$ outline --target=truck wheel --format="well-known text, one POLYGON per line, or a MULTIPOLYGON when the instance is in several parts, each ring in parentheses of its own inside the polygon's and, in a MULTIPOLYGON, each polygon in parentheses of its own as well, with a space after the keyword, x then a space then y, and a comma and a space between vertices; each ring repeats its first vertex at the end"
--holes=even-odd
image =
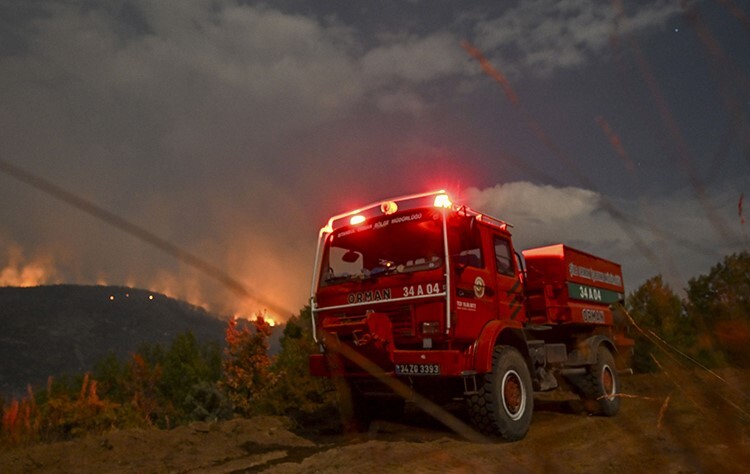
POLYGON ((399 420, 403 415, 405 407, 405 399, 398 397, 387 398, 369 397, 361 393, 356 387, 349 383, 344 382, 343 390, 339 390, 339 404, 343 430, 346 434, 367 431, 372 421, 376 419, 391 421, 399 420))
POLYGON ((470 397, 468 403, 473 422, 481 431, 487 434, 496 434, 509 441, 521 440, 528 432, 533 410, 533 395, 531 379, 527 365, 518 350, 510 346, 496 346, 493 355, 493 371, 484 376, 484 381, 477 394, 470 397))
POLYGON ((364 431, 368 428, 372 417, 370 407, 364 398, 354 386, 346 380, 340 378, 335 381, 339 411, 341 417, 342 431, 349 434, 364 431))
POLYGON ((351 389, 347 382, 341 378, 336 378, 333 380, 336 390, 336 396, 339 413, 341 421, 341 426, 342 430, 345 434, 357 432, 359 430, 354 413, 354 408, 352 400, 352 394, 351 389))
POLYGON ((613 416, 617 414, 620 406, 619 387, 619 380, 613 355, 609 349, 602 345, 597 350, 597 362, 590 366, 587 374, 579 379, 577 384, 585 406, 590 412, 607 416, 613 416))

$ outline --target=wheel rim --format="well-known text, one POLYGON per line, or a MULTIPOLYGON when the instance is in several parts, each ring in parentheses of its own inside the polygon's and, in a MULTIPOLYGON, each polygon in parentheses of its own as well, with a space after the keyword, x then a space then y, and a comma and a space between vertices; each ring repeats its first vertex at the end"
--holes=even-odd
POLYGON ((602 368, 601 377, 602 388, 605 396, 608 400, 612 400, 614 398, 617 389, 614 375, 610 366, 605 364, 602 368))
POLYGON ((514 421, 519 420, 523 415, 525 411, 526 399, 526 389, 518 373, 514 370, 510 370, 505 373, 502 380, 501 393, 503 407, 507 415, 514 421))

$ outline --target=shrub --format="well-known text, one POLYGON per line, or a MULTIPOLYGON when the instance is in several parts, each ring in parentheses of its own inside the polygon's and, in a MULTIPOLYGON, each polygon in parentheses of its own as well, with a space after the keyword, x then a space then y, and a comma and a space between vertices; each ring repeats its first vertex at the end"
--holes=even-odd
POLYGON ((193 386, 185 401, 186 412, 191 421, 215 421, 233 418, 233 406, 225 393, 220 390, 216 384, 209 384, 204 382, 193 386))
POLYGON ((310 307, 304 307, 299 316, 292 317, 286 324, 281 342, 282 350, 271 366, 274 383, 265 390, 260 401, 264 410, 270 414, 288 416, 302 425, 326 421, 334 414, 333 418, 338 421, 334 392, 327 379, 311 376, 309 372, 309 355, 317 352, 317 345, 311 336, 310 307))

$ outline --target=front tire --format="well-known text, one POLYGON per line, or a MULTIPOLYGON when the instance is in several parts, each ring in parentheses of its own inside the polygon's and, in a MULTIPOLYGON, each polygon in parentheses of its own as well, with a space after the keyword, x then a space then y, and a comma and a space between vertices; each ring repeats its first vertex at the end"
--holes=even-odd
POLYGON ((405 399, 395 396, 387 398, 369 397, 362 393, 354 383, 342 380, 338 393, 338 398, 343 430, 346 433, 354 433, 367 431, 371 423, 377 419, 389 421, 398 421, 403 415, 405 407, 405 399))
POLYGON ((527 364, 517 349, 510 346, 496 346, 493 355, 493 368, 492 372, 484 376, 484 382, 476 395, 471 396, 468 400, 469 407, 474 424, 484 433, 498 435, 508 441, 520 440, 525 437, 530 425, 533 409, 533 392, 531 379, 527 364))

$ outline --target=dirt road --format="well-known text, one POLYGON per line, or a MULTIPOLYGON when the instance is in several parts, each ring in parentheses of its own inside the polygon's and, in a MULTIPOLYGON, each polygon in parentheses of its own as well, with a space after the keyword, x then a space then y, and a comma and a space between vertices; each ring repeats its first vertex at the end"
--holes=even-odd
POLYGON ((287 419, 272 417, 261 417, 216 423, 196 423, 169 431, 145 430, 120 431, 73 441, 0 452, 2 472, 199 472, 203 473, 392 472, 416 473, 429 472, 661 472, 745 472, 750 459, 750 418, 746 414, 750 380, 748 373, 724 372, 718 375, 689 373, 630 376, 623 380, 625 397, 620 414, 613 418, 589 416, 580 411, 582 405, 565 396, 537 398, 531 431, 524 440, 512 444, 493 439, 488 443, 466 442, 412 406, 400 423, 376 421, 368 432, 350 436, 323 436, 319 434, 294 434, 287 419))

